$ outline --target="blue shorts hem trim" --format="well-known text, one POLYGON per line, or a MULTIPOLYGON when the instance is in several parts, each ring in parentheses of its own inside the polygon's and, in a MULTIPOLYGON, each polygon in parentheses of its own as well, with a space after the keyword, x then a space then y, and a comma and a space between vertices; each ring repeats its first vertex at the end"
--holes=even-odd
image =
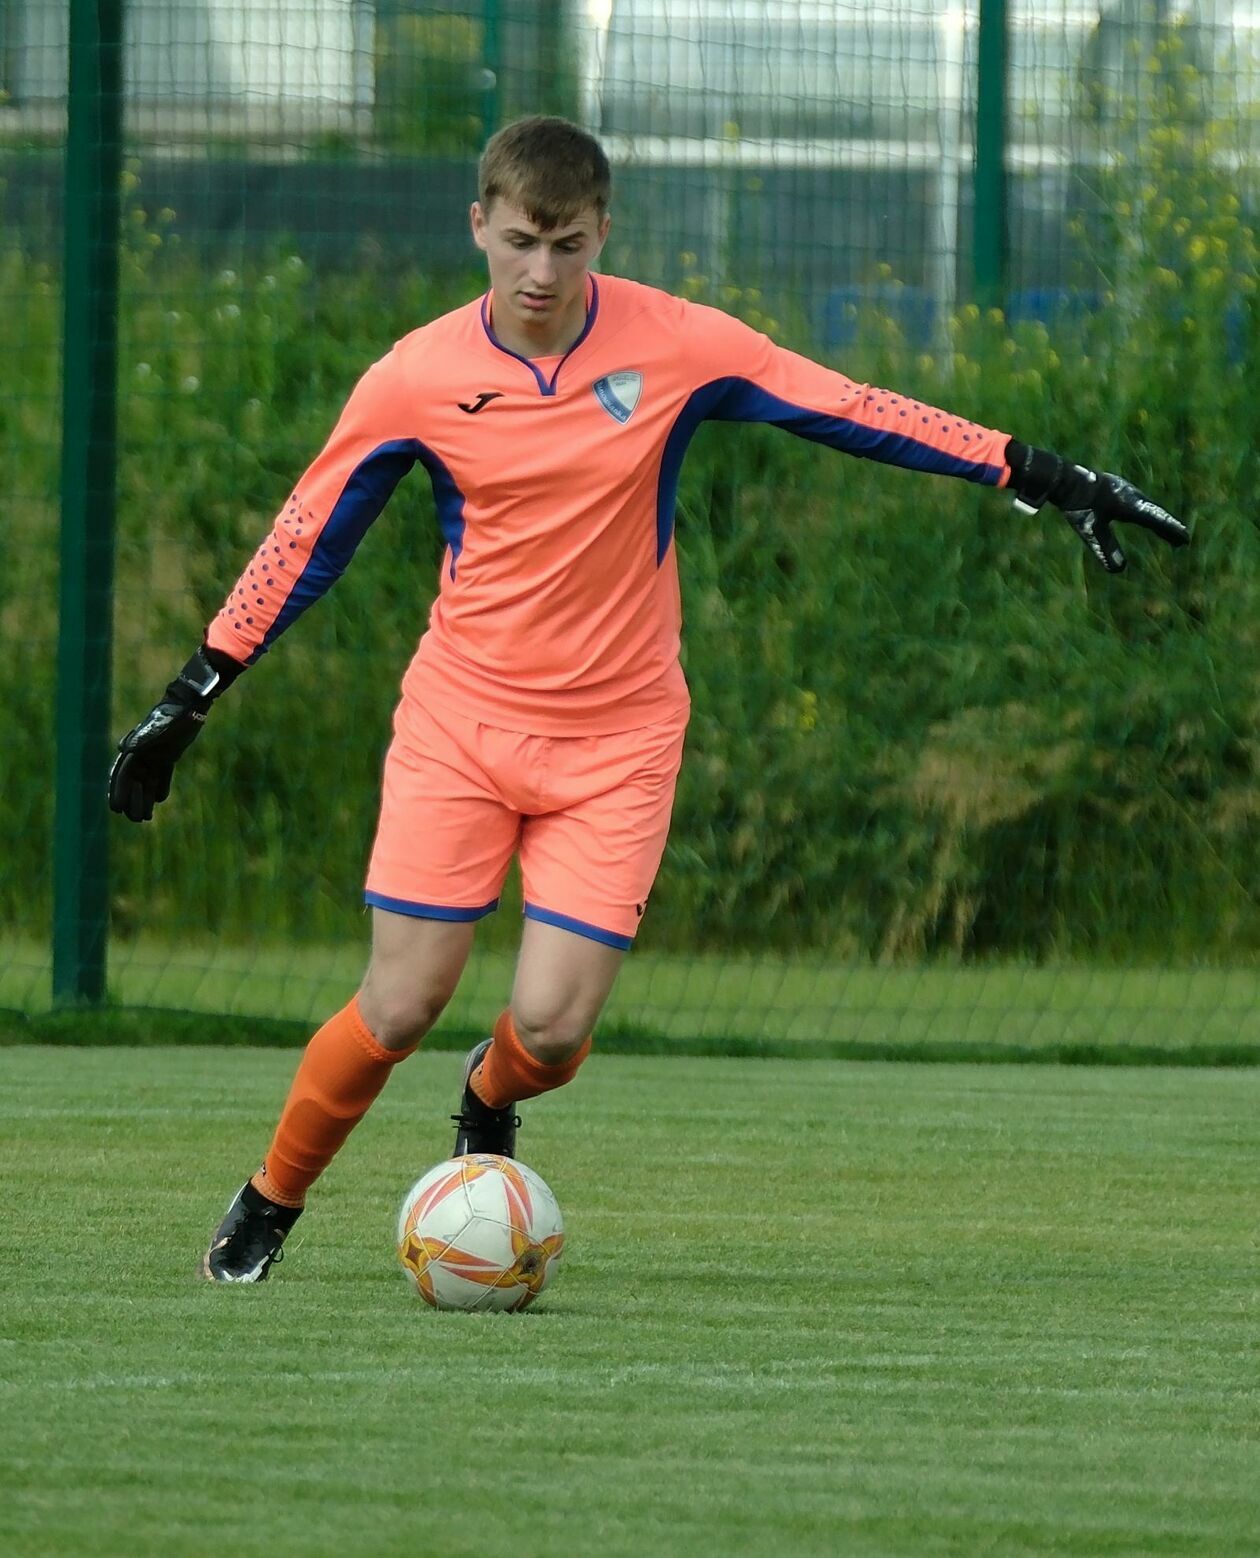
POLYGON ((498 898, 480 907, 445 906, 414 902, 385 896, 371 891, 365 891, 364 900, 370 906, 413 917, 458 922, 476 921, 497 909, 499 902, 498 898))
POLYGON ((524 907, 524 917, 577 934, 623 951, 631 949, 634 938, 616 933, 589 923, 526 903, 524 907))

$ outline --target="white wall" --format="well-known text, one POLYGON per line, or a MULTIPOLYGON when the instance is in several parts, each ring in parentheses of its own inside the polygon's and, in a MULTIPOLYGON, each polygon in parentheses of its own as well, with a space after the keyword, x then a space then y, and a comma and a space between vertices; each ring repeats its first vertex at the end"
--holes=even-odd
MULTIPOLYGON (((297 107, 363 108, 372 102, 373 0, 128 0, 124 68, 128 100, 189 106, 210 101, 228 102, 241 107, 291 104, 297 107)), ((9 32, 11 79, 7 84, 17 103, 63 99, 66 90, 69 0, 10 0, 9 32)))

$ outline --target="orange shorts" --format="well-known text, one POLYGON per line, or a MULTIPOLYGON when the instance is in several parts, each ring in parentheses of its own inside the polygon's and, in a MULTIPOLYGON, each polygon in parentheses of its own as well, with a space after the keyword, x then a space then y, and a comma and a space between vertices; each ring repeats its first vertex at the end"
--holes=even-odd
POLYGON ((385 760, 380 820, 367 875, 365 898, 369 905, 413 916, 470 922, 494 911, 513 853, 520 854, 525 916, 625 950, 632 943, 665 848, 689 709, 659 724, 618 733, 577 737, 537 736, 501 730, 406 696, 396 710, 393 741, 385 760))

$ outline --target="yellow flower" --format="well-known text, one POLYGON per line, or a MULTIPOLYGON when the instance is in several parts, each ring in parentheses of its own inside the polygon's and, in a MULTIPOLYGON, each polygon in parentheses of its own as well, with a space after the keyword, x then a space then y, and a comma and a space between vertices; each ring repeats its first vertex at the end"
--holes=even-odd
POLYGON ((1188 258, 1196 262, 1201 260, 1205 257, 1207 250, 1207 241, 1201 237, 1195 237, 1187 247, 1188 258))

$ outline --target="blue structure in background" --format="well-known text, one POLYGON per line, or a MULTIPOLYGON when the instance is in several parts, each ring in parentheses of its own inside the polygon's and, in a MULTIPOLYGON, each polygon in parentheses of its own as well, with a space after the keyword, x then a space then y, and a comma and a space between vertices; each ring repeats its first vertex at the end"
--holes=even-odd
MULTIPOLYGON (((831 289, 824 298, 819 324, 822 346, 831 349, 854 345, 859 336, 862 315, 873 311, 894 319, 908 345, 928 349, 934 344, 939 314, 935 298, 921 287, 880 283, 867 286, 848 285, 831 289)), ((1005 313, 1009 323, 1040 322, 1048 326, 1068 320, 1076 321, 1102 307, 1099 293, 1059 287, 1021 289, 1008 296, 1005 313)))

